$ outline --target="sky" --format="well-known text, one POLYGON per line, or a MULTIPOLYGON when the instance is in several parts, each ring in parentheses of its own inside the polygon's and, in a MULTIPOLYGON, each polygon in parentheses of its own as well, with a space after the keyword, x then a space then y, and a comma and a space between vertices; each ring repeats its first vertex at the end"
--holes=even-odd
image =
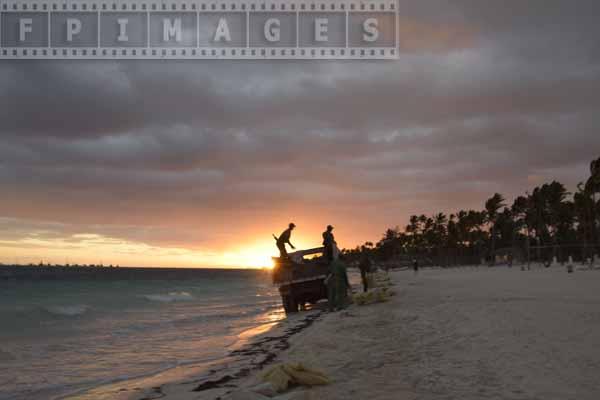
POLYGON ((298 248, 319 247, 324 226, 332 223, 338 244, 347 247, 378 240, 388 227, 405 225, 410 215, 482 207, 483 201, 497 191, 511 199, 544 182, 558 179, 572 189, 588 176, 589 161, 600 156, 600 29, 598 0, 529 0, 518 2, 467 0, 400 0, 400 59, 393 61, 1 61, 0 75, 0 263, 96 263, 138 266, 199 267, 263 266, 277 252, 271 234, 278 234, 292 221, 298 226, 291 239, 298 248))

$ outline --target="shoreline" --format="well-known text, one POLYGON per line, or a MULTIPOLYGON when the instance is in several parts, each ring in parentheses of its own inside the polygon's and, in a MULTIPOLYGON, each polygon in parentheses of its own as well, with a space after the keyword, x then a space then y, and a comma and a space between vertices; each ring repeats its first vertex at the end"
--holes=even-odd
MULTIPOLYGON (((111 386, 109 390, 105 389, 89 391, 83 396, 67 397, 60 400, 153 400, 157 399, 172 400, 224 400, 238 392, 244 392, 261 383, 258 377, 261 371, 280 362, 292 362, 301 361, 310 366, 319 367, 318 355, 314 353, 312 358, 307 359, 306 347, 315 347, 310 338, 322 336, 326 338, 334 337, 341 320, 354 316, 354 309, 370 315, 376 308, 391 303, 387 302, 357 308, 354 304, 341 311, 332 313, 327 311, 327 303, 319 303, 313 309, 289 316, 285 319, 274 323, 259 326, 241 333, 238 342, 229 348, 227 357, 216 362, 204 364, 200 367, 188 366, 177 367, 145 378, 123 381, 111 386), (244 336, 248 331, 261 330, 266 325, 273 327, 246 340, 244 336)), ((349 270, 349 277, 353 290, 357 293, 361 291, 360 275, 355 270, 349 270)), ((405 268, 389 274, 406 272, 405 268)), ((329 341, 329 348, 336 348, 329 341)), ((373 316, 380 315, 374 312, 373 316)))
POLYGON ((259 325, 241 332, 236 342, 228 347, 227 353, 223 358, 173 367, 147 376, 121 380, 74 392, 55 398, 59 400, 148 400, 163 398, 198 398, 193 396, 207 394, 213 398, 229 391, 237 383, 242 381, 272 362, 279 354, 290 346, 290 338, 307 328, 324 315, 321 306, 283 320, 259 325))

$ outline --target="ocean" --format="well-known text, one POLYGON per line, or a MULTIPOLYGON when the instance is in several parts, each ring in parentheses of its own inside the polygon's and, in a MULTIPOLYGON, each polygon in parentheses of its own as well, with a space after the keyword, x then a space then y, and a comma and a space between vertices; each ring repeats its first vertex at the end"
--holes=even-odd
POLYGON ((51 400, 123 380, 153 375, 178 366, 198 364, 223 359, 244 334, 260 326, 282 320, 285 316, 281 307, 279 295, 267 272, 254 270, 221 270, 129 269, 121 268, 117 270, 97 271, 89 274, 61 272, 47 274, 25 270, 16 278, 0 274, 0 400, 51 400))

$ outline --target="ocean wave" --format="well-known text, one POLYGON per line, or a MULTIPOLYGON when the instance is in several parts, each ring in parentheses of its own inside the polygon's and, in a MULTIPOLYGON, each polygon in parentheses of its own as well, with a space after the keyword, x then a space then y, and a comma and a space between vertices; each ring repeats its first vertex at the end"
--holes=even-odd
POLYGON ((54 315, 71 317, 83 315, 88 311, 90 307, 86 305, 81 304, 81 305, 57 306, 50 306, 44 307, 44 310, 54 315))
POLYGON ((156 301, 166 303, 174 302, 179 301, 189 301, 195 298, 192 295, 186 292, 171 292, 167 294, 148 295, 142 296, 146 299, 152 301, 156 301))

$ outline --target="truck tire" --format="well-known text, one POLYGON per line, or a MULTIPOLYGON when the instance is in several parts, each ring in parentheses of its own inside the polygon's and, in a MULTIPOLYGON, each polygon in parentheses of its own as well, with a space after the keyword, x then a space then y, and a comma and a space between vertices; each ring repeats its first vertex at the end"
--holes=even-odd
POLYGON ((283 295, 282 297, 282 301, 286 314, 294 313, 298 312, 298 305, 293 295, 283 295))

